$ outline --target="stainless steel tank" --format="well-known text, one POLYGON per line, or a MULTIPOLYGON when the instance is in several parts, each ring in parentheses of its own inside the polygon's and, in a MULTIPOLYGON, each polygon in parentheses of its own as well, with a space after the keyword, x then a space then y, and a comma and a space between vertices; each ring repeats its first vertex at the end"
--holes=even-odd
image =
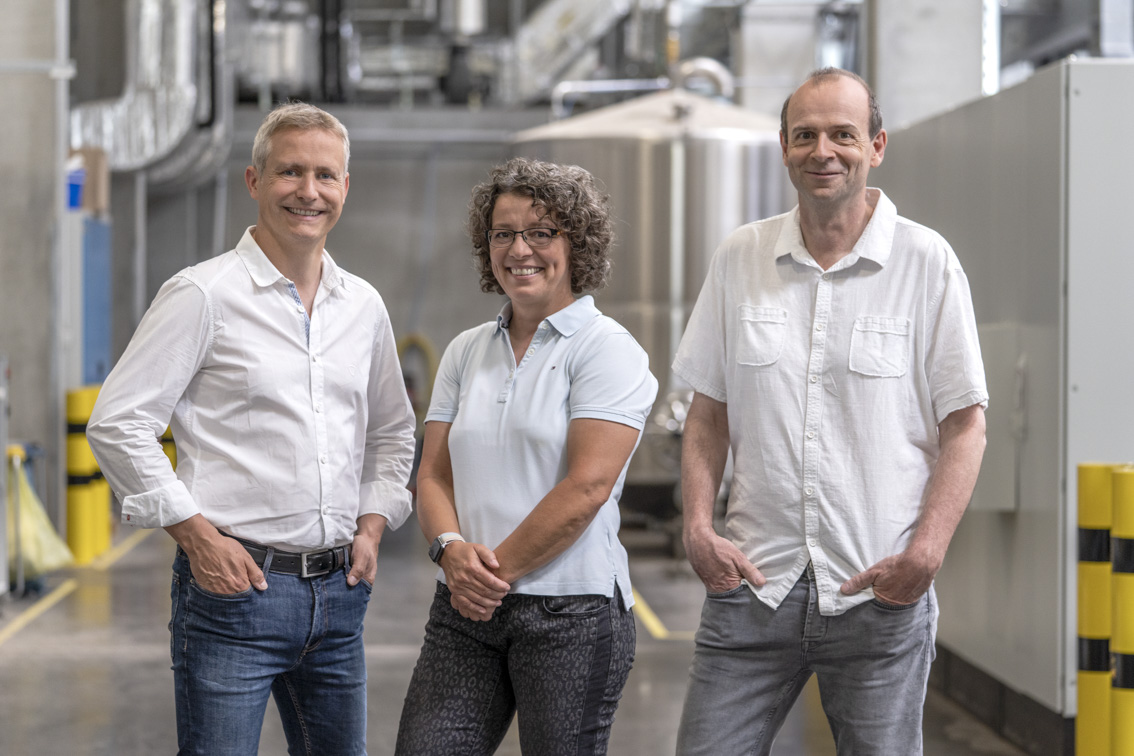
POLYGON ((602 181, 611 196, 617 235, 610 284, 595 296, 600 309, 626 326, 649 353, 651 369, 659 380, 659 395, 642 444, 629 470, 626 487, 654 487, 656 495, 667 496, 679 474, 679 434, 683 416, 681 388, 673 383, 670 366, 688 315, 697 297, 714 250, 731 231, 746 223, 784 212, 795 204, 795 195, 782 165, 777 119, 679 89, 649 95, 518 133, 514 139, 513 154, 582 166, 602 181))

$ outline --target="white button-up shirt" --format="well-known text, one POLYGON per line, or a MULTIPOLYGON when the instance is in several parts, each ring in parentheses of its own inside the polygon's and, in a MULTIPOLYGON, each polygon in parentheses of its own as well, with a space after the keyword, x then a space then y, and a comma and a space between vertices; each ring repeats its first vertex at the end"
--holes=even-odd
MULTIPOLYGON (((498 546, 566 475, 568 425, 573 418, 592 418, 623 424, 641 431, 656 395, 657 383, 648 367, 648 356, 627 331, 615 321, 602 315, 588 295, 542 321, 518 366, 506 328, 512 313, 507 303, 497 320, 459 334, 447 348, 440 364, 426 421, 452 422, 449 437, 456 509, 463 537, 491 548, 498 546)), ((627 461, 606 503, 576 542, 554 560, 513 582, 511 592, 540 595, 613 595, 616 582, 627 607, 633 605, 626 553, 617 536, 620 520, 618 505, 626 473, 627 461)))
POLYGON ((324 250, 321 279, 310 317, 295 298, 294 285, 278 272, 253 240, 250 227, 234 250, 182 271, 164 284, 101 390, 86 431, 96 458, 122 505, 122 521, 145 528, 173 525, 199 513, 225 533, 293 552, 349 544, 359 516, 376 512, 396 528, 411 513, 411 495, 406 489, 414 452, 414 416, 407 396, 389 318, 380 295, 363 280, 340 269, 324 250), (177 447, 176 474, 157 439, 169 424, 177 447))
POLYGON ((937 425, 953 411, 988 401, 968 281, 953 251, 937 233, 898 216, 894 204, 877 189, 869 189, 875 212, 851 253, 824 272, 804 247, 797 208, 790 213, 739 228, 718 249, 674 362, 674 371, 697 391, 727 405, 734 468, 726 521, 728 536, 769 580, 754 592, 767 604, 777 608, 810 561, 814 566, 821 614, 839 614, 873 596, 869 590, 847 597, 839 592, 842 582, 909 544, 939 452, 937 425))

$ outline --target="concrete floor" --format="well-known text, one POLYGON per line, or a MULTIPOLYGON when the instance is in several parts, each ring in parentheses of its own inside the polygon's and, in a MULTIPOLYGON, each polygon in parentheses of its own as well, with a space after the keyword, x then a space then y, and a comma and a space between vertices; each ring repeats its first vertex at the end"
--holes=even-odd
MULTIPOLYGON (((115 549, 97 565, 51 576, 40 600, 0 601, 0 754, 16 756, 172 754, 177 750, 169 653, 169 577, 174 545, 164 531, 119 532, 115 549)), ((703 590, 686 563, 669 558, 653 533, 627 530, 624 538, 631 550, 631 575, 642 602, 636 611, 639 623, 636 661, 614 724, 610 753, 614 756, 656 756, 673 752, 703 590)), ((421 641, 435 574, 415 521, 387 536, 380 555, 379 578, 367 618, 366 635, 369 688, 369 753, 373 756, 392 754, 402 702, 421 641)), ((1022 754, 953 704, 931 691, 926 709, 926 755, 1022 754)), ((812 682, 808 686, 781 733, 773 751, 778 756, 834 754, 833 744, 812 682)), ((273 705, 268 706, 259 754, 284 754, 287 749, 273 705)), ((514 727, 498 753, 502 756, 519 756, 519 746, 514 727)))

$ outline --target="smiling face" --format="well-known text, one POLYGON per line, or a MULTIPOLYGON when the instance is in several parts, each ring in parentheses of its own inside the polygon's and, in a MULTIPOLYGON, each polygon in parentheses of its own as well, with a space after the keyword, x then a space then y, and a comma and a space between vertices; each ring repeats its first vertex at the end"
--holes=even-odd
MULTIPOLYGON (((570 305, 574 300, 571 288, 570 257, 570 243, 564 234, 556 236, 547 247, 533 250, 518 233, 510 246, 490 249, 492 271, 504 292, 512 301, 514 310, 534 319, 542 319, 570 305)), ((557 228, 556 223, 529 197, 511 193, 497 196, 493 209, 491 228, 520 231, 532 228, 557 228)))
POLYGON ((869 134, 869 113, 867 92, 859 83, 849 77, 835 76, 826 79, 809 81, 792 95, 787 108, 787 132, 780 136, 784 162, 801 204, 844 205, 865 200, 865 190, 869 169, 882 163, 887 137, 884 129, 872 138, 869 134))
POLYGON ((320 251, 324 248, 326 237, 340 216, 349 186, 349 177, 345 169, 345 154, 342 139, 328 130, 290 128, 274 133, 262 173, 251 166, 246 169, 246 183, 252 197, 259 205, 255 236, 257 242, 269 257, 276 251, 291 254, 320 251))

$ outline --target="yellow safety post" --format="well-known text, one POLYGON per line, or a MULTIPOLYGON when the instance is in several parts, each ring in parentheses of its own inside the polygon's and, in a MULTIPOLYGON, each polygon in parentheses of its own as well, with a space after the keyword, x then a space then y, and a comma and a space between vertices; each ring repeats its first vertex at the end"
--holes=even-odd
POLYGON ((68 392, 66 404, 68 429, 67 440, 67 468, 68 478, 67 501, 67 541, 77 565, 85 565, 110 548, 111 540, 111 527, 110 490, 98 467, 85 435, 86 426, 98 394, 99 386, 91 386, 68 392))
POLYGON ((1134 467, 1126 466, 1115 469, 1112 474, 1113 506, 1112 540, 1111 547, 1113 578, 1113 622, 1111 646, 1115 666, 1111 695, 1111 746, 1113 754, 1134 755, 1134 467))
POLYGON ((172 433, 171 428, 167 427, 160 439, 163 450, 175 470, 177 463, 177 455, 176 448, 172 433))
POLYGON ((1085 463, 1078 466, 1078 665, 1077 683, 1078 697, 1076 728, 1076 754, 1110 755, 1111 715, 1111 668, 1110 655, 1112 583, 1111 574, 1110 541, 1112 514, 1112 464, 1085 463))

